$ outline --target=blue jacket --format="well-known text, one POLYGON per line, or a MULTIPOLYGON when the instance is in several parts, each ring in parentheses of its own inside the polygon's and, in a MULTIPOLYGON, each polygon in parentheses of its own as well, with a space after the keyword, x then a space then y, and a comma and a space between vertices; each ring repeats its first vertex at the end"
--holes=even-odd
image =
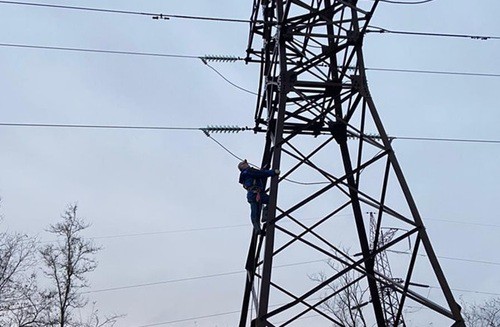
POLYGON ((269 177, 276 176, 275 172, 272 170, 260 170, 252 168, 247 168, 240 172, 239 181, 247 191, 247 200, 255 200, 256 193, 263 191, 265 180, 269 177))

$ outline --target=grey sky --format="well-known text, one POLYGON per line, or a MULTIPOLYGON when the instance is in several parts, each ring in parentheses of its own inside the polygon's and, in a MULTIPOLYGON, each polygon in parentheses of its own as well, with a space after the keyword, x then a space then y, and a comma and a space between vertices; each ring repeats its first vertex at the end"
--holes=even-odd
MULTIPOLYGON (((1 228, 37 235, 44 241, 51 239, 43 230, 57 219, 68 203, 79 202, 80 214, 93 224, 87 235, 103 246, 97 271, 91 276, 92 290, 161 282, 167 283, 88 294, 103 312, 128 314, 117 326, 138 326, 237 311, 241 305, 244 274, 228 274, 243 270, 251 229, 244 191, 237 182, 236 160, 200 131, 147 131, 0 127, 0 194, 3 200, 1 228), (222 276, 182 281, 177 280, 218 274, 222 276)), ((252 126, 256 97, 232 87, 198 59, 175 59, 139 56, 85 53, 0 47, 0 122, 204 127, 208 125, 252 126)), ((463 290, 500 294, 499 217, 498 213, 500 144, 430 142, 394 140, 394 146, 441 263, 455 295, 471 302, 488 296, 463 290), (488 265, 463 260, 488 261, 488 265)), ((247 24, 180 20, 154 20, 145 16, 85 12, 0 4, 1 43, 24 44, 189 55, 245 55, 248 32, 247 24)), ((500 140, 498 94, 500 78, 395 73, 368 71, 369 87, 389 135, 401 136, 500 140)), ((500 41, 369 34, 365 42, 366 67, 498 73, 500 41)), ((500 36, 499 1, 438 0, 424 5, 380 5, 372 25, 397 30, 500 36)), ((253 1, 140 1, 121 0, 53 1, 49 3, 136 11, 248 19, 253 1)), ((264 136, 249 133, 212 135, 235 154, 260 163, 264 136)), ((212 63, 225 77, 246 89, 257 90, 258 66, 235 63, 212 63)), ((236 326, 238 313, 176 323, 172 326, 236 326)), ((298 268, 287 267, 285 271, 294 274, 298 268)), ((299 262, 302 258, 289 258, 289 263, 299 262)))

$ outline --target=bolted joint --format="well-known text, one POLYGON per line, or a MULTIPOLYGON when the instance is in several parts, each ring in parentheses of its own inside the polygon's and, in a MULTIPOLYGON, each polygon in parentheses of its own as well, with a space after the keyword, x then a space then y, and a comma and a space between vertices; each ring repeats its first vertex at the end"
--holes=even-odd
POLYGON ((355 45, 361 42, 362 40, 360 32, 357 30, 353 31, 347 31, 347 35, 346 33, 347 39, 347 43, 350 45, 355 45))
POLYGON ((263 13, 264 17, 271 18, 275 17, 274 16, 274 6, 268 6, 269 2, 270 1, 264 1, 262 2, 263 8, 263 13))
POLYGON ((272 53, 276 46, 276 42, 274 38, 267 40, 264 44, 264 49, 266 52, 267 53, 272 53))
POLYGON ((352 85, 352 89, 359 92, 360 93, 364 96, 369 96, 368 85, 366 78, 367 77, 363 77, 360 75, 353 75, 352 77, 351 75, 352 85))
POLYGON ((336 53, 339 47, 335 44, 330 44, 332 45, 322 45, 321 47, 321 51, 323 55, 328 56, 329 56, 336 53))
POLYGON ((329 130, 332 135, 335 139, 338 144, 343 144, 347 142, 347 126, 344 122, 338 121, 334 121, 336 122, 329 122, 328 124, 329 130))
POLYGON ((282 26, 280 29, 280 38, 282 41, 289 42, 293 41, 293 31, 291 27, 289 26, 282 26))
POLYGON ((297 81, 297 75, 295 72, 287 71, 281 75, 280 76, 278 80, 278 83, 280 91, 283 92, 288 93, 295 84, 297 81))

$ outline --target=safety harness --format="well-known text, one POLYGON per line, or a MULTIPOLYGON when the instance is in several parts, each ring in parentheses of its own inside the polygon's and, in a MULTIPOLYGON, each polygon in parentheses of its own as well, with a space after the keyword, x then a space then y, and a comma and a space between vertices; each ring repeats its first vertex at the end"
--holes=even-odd
POLYGON ((252 185, 248 186, 245 185, 244 180, 239 179, 241 180, 239 182, 241 183, 244 189, 248 191, 256 194, 256 201, 259 202, 261 201, 261 194, 260 196, 261 191, 260 187, 257 186, 257 180, 258 179, 254 178, 253 179, 252 185))

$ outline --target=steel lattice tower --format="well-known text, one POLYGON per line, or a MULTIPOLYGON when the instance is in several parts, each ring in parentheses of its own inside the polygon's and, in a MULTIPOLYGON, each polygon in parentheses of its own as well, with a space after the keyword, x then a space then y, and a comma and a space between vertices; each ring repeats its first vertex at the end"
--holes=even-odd
MULTIPOLYGON (((398 319, 398 325, 394 324, 397 317, 397 313, 399 301, 397 292, 394 291, 390 285, 386 287, 379 287, 379 292, 385 317, 386 326, 404 326, 404 321, 402 318, 398 319)), ((370 212, 370 235, 371 249, 383 247, 386 244, 392 240, 398 231, 396 228, 390 228, 385 231, 378 227, 378 223, 373 212, 370 212)), ((375 258, 375 269, 386 277, 394 281, 400 281, 395 279, 390 268, 390 264, 386 250, 379 252, 375 258)))
POLYGON ((261 168, 281 169, 281 175, 270 179, 269 188, 270 199, 265 237, 253 234, 246 264, 247 275, 239 327, 250 325, 258 327, 298 325, 345 326, 337 313, 324 307, 355 285, 364 290, 366 301, 363 306, 349 307, 349 311, 362 311, 367 326, 401 326, 413 319, 413 325, 422 325, 432 322, 440 326, 464 326, 460 311, 441 268, 403 174, 367 86, 362 48, 364 35, 379 1, 335 0, 254 0, 246 61, 261 64, 260 88, 255 116, 255 131, 265 133, 266 139, 261 168), (404 277, 397 283, 375 265, 380 254, 389 249, 396 249, 409 242, 413 245, 409 254, 396 256, 391 261, 392 273, 404 277), (394 290, 397 310, 388 323, 380 291, 387 288, 394 290), (382 226, 391 226, 402 231, 388 242, 379 242, 382 226), (376 222, 372 245, 369 241, 369 221, 361 212, 375 212, 376 222), (408 307, 420 307, 421 323, 406 315, 408 307), (320 268, 321 259, 331 260, 337 269, 320 268), (323 269, 323 278, 313 281, 309 276, 319 269, 323 269), (434 285, 435 290, 432 295, 415 285, 434 285), (290 259, 308 261, 311 265, 290 264, 290 259), (311 315, 315 323, 301 321, 311 315), (337 285, 346 281, 345 276, 351 276, 347 285, 337 285))

